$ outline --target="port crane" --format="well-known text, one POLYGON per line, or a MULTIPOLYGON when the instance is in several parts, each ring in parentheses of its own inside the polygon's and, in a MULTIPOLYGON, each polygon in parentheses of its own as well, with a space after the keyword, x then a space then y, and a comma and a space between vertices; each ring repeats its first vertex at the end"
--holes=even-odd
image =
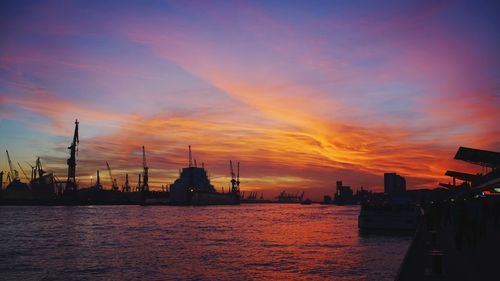
POLYGON ((40 158, 41 157, 37 157, 36 163, 35 165, 35 169, 34 180, 35 178, 36 180, 37 176, 36 172, 38 172, 38 178, 39 178, 41 178, 46 172, 43 170, 42 165, 40 158))
POLYGON ((143 164, 143 179, 142 186, 140 186, 141 191, 149 191, 148 178, 149 180, 148 173, 148 169, 146 161, 145 147, 143 146, 142 146, 143 164))
POLYGON ((38 179, 42 177, 42 176, 47 172, 43 170, 42 165, 40 158, 38 156, 35 162, 35 166, 32 166, 29 162, 25 161, 25 163, 31 167, 31 180, 33 181, 38 179))
POLYGON ((10 175, 12 179, 12 181, 18 180, 18 171, 14 169, 13 170, 12 164, 8 150, 6 150, 7 157, 10 171, 10 175))
POLYGON ((114 191, 118 191, 118 187, 116 177, 115 179, 112 175, 112 171, 110 167, 108 162, 106 160, 106 164, 108 172, 112 185, 112 190, 114 191))
POLYGON ((239 193, 239 183, 240 185, 239 178, 239 161, 237 164, 237 174, 236 176, 233 168, 233 164, 231 160, 230 161, 230 169, 231 179, 230 184, 231 182, 231 187, 230 191, 234 193, 239 193))
POLYGON ((68 167, 68 175, 66 183, 65 192, 73 192, 77 190, 76 173, 76 165, 77 147, 79 143, 78 128, 79 123, 78 120, 75 120, 75 127, 74 131, 73 140, 71 144, 68 148, 70 151, 70 157, 67 161, 68 167))
POLYGON ((98 169, 96 172, 96 183, 94 187, 98 189, 101 189, 102 187, 101 183, 100 182, 100 174, 98 169))

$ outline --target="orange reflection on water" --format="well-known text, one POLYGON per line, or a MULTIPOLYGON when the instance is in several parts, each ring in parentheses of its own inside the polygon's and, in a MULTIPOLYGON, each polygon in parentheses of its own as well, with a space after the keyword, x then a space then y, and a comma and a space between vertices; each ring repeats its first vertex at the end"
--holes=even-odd
POLYGON ((10 226, 0 228, 0 258, 7 262, 2 265, 3 276, 8 279, 102 279, 195 280, 364 280, 368 279, 393 280, 411 237, 360 236, 357 227, 358 206, 285 205, 273 204, 250 205, 237 206, 181 207, 101 206, 97 207, 2 207, 1 224, 10 226))

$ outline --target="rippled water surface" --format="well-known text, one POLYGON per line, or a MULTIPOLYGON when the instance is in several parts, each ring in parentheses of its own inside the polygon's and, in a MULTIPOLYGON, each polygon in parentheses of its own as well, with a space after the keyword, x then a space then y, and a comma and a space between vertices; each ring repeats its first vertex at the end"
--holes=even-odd
POLYGON ((285 205, 273 204, 237 206, 183 207, 159 206, 151 207, 129 206, 51 207, 0 207, 0 280, 128 280, 132 279, 153 280, 339 280, 393 280, 411 239, 407 236, 359 235, 357 227, 358 206, 285 205))

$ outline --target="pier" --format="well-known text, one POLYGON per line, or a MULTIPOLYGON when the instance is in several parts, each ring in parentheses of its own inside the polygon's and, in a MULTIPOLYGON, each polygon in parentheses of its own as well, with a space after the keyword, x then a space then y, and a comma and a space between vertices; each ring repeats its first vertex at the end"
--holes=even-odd
POLYGON ((498 280, 498 255, 500 248, 498 241, 500 234, 500 170, 498 169, 500 161, 500 153, 461 147, 457 152, 455 159, 465 161, 492 170, 484 175, 464 176, 469 174, 448 172, 445 174, 454 176, 453 185, 448 185, 454 195, 442 201, 430 202, 423 205, 421 209, 422 213, 419 226, 403 261, 396 279, 397 281, 454 280, 498 280), (462 184, 457 186, 455 181, 458 177, 463 180, 462 184))

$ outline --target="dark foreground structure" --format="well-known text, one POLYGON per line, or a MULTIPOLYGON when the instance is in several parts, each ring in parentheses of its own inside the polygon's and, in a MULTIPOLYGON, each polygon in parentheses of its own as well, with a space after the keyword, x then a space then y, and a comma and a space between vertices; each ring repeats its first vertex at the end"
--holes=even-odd
POLYGON ((496 152, 460 147, 456 154, 455 159, 482 166, 488 173, 475 175, 449 171, 445 174, 453 177, 453 184, 440 184, 449 188, 453 195, 444 200, 426 203, 422 207, 424 215, 420 217, 420 223, 402 264, 396 280, 400 281, 427 280, 499 280, 498 261, 500 250, 500 153, 496 152), (463 181, 460 185, 456 185, 456 178, 463 181))

